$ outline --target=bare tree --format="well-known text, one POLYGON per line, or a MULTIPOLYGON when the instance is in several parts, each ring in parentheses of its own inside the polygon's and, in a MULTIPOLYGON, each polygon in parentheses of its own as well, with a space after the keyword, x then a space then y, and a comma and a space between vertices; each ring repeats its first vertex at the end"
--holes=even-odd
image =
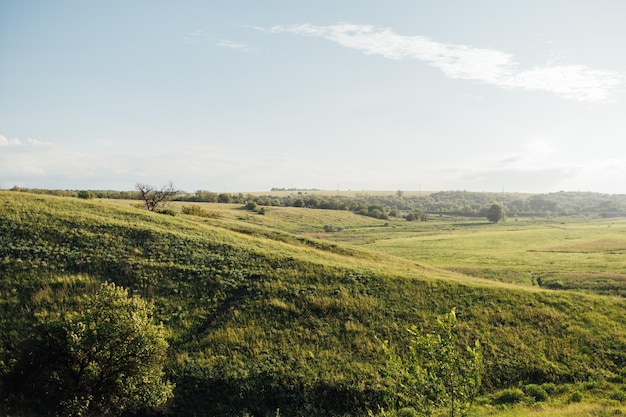
POLYGON ((180 192, 175 189, 171 181, 169 183, 158 189, 151 185, 143 183, 136 183, 135 187, 139 192, 148 210, 155 211, 158 206, 164 204, 180 192))

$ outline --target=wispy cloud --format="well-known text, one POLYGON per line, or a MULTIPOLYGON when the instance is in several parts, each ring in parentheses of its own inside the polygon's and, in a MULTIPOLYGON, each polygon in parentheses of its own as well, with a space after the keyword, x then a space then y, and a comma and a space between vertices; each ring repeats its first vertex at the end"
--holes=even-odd
POLYGON ((194 31, 189 32, 181 37, 187 44, 196 44, 211 38, 211 36, 206 32, 202 30, 196 30, 194 31))
POLYGON ((205 31, 201 30, 197 30, 188 33, 181 38, 188 44, 198 44, 202 42, 209 42, 218 47, 232 49, 237 50, 243 52, 259 52, 255 49, 251 48, 247 45, 243 43, 227 39, 216 37, 205 31))
POLYGON ((7 146, 20 146, 24 145, 39 146, 45 146, 50 145, 50 143, 29 138, 22 140, 18 138, 9 139, 2 135, 0 135, 0 147, 7 146))
POLYGON ((401 60, 414 59, 423 61, 437 68, 450 78, 468 80, 508 88, 551 92, 564 98, 580 101, 595 102, 610 101, 616 89, 626 84, 626 76, 618 72, 592 69, 582 65, 547 65, 523 70, 512 55, 495 49, 479 48, 467 45, 438 42, 426 37, 401 35, 388 28, 378 28, 373 26, 341 23, 335 25, 319 26, 308 24, 285 26, 275 26, 267 30, 273 33, 290 33, 300 35, 320 37, 334 42, 345 47, 357 50, 369 55, 380 55, 388 59, 401 60))
POLYGON ((237 42, 225 39, 215 39, 215 45, 219 47, 223 47, 238 50, 245 52, 251 52, 252 50, 246 45, 242 43, 237 42))

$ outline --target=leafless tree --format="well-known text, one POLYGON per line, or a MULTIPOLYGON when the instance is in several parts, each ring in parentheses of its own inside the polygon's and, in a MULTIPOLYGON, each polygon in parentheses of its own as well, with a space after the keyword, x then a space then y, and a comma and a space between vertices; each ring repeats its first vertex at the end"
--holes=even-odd
POLYGON ((158 189, 154 186, 143 183, 136 183, 135 187, 139 192, 148 210, 155 211, 158 206, 164 204, 180 192, 175 189, 171 181, 167 184, 158 189))

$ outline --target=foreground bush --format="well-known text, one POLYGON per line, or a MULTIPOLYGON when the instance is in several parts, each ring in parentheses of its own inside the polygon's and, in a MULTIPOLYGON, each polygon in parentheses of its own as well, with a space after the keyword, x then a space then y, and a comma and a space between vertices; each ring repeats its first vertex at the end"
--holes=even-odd
POLYGON ((152 306, 139 297, 129 297, 126 290, 113 284, 104 283, 96 294, 87 300, 83 311, 63 317, 39 322, 24 345, 12 373, 8 375, 7 381, 14 390, 12 398, 24 408, 42 416, 113 416, 161 406, 172 396, 172 385, 164 381, 163 367, 168 346, 164 338, 162 327, 153 324, 151 318, 152 306))

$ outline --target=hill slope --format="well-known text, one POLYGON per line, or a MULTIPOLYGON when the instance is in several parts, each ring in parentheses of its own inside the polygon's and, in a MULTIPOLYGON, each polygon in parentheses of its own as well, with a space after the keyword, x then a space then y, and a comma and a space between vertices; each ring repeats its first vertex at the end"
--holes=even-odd
POLYGON ((409 338, 407 328, 414 324, 426 331, 436 316, 457 307, 462 342, 481 339, 486 363, 485 390, 525 383, 560 382, 614 377, 626 364, 626 300, 565 292, 551 292, 484 281, 365 250, 289 234, 280 230, 280 216, 276 216, 276 228, 261 226, 226 215, 216 218, 162 215, 102 200, 92 201, 2 192, 0 196, 0 364, 3 375, 10 371, 11 358, 19 348, 23 330, 36 318, 70 311, 81 303, 81 294, 92 291, 99 281, 111 280, 154 302, 157 320, 162 321, 168 330, 171 354, 167 369, 170 379, 176 383, 175 400, 165 412, 174 415, 240 415, 245 411, 258 415, 271 415, 277 408, 286 415, 337 415, 362 412, 383 404, 385 380, 381 375, 386 360, 380 342, 387 339, 402 352, 409 338))

